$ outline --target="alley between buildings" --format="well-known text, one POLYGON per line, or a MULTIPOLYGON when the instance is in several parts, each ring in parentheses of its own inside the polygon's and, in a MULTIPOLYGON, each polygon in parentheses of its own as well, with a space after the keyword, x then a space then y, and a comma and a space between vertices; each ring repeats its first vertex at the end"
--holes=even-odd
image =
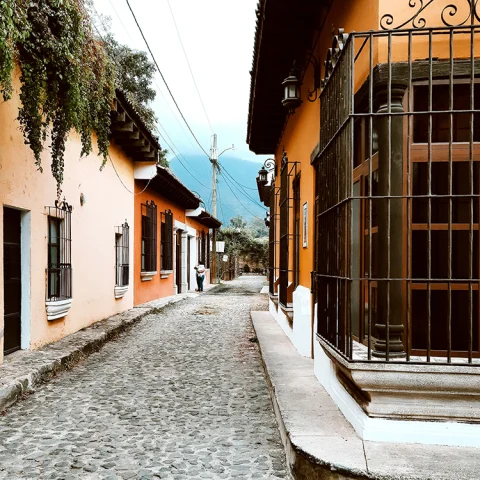
POLYGON ((262 366, 249 315, 250 310, 267 309, 267 299, 259 293, 265 277, 243 277, 198 296, 181 302, 148 316, 135 327, 71 370, 62 374, 10 409, 0 420, 0 478, 17 479, 98 479, 154 478, 267 479, 287 478, 283 448, 272 409, 262 366))

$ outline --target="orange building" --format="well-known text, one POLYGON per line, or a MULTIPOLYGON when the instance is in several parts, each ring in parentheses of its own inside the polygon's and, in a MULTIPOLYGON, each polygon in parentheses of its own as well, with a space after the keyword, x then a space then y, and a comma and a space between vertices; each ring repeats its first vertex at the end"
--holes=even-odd
POLYGON ((270 209, 270 311, 302 356, 314 357, 315 374, 363 439, 480 445, 480 387, 477 366, 480 362, 479 235, 480 87, 479 82, 480 6, 471 1, 392 2, 385 0, 297 2, 262 0, 258 3, 247 139, 252 152, 275 156, 258 174, 259 197, 270 209))
POLYGON ((205 285, 210 284, 210 261, 211 229, 219 228, 222 224, 201 207, 201 199, 182 184, 176 176, 164 167, 154 165, 136 173, 135 192, 135 220, 134 305, 140 304, 163 297, 190 291, 196 289, 196 274, 194 267, 199 263, 205 266, 205 285))

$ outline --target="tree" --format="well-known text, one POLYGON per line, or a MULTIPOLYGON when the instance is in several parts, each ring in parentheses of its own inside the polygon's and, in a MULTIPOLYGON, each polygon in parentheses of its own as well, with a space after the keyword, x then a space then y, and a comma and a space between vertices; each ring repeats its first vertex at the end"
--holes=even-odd
POLYGON ((108 54, 115 64, 115 78, 116 86, 125 93, 128 99, 149 129, 154 129, 157 118, 150 104, 156 97, 156 92, 152 87, 156 67, 149 59, 146 52, 131 49, 131 48, 116 41, 111 33, 107 33, 103 38, 105 48, 108 54))
POLYGON ((269 233, 269 232, 263 220, 257 217, 254 217, 250 222, 247 227, 251 234, 254 238, 261 238, 268 237, 269 233))
POLYGON ((229 226, 233 228, 238 228, 243 229, 247 226, 247 222, 242 219, 244 218, 240 215, 239 215, 232 217, 230 220, 230 224, 229 226))

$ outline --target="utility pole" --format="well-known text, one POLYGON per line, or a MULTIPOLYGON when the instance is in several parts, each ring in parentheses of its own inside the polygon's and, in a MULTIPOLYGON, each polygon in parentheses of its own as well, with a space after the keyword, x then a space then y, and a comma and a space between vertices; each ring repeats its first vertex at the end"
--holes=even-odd
POLYGON ((212 164, 212 214, 216 219, 217 211, 217 179, 218 161, 217 138, 217 134, 212 134, 212 140, 210 152, 210 161, 212 164))
MULTIPOLYGON (((210 154, 210 161, 212 164, 212 214, 216 219, 217 211, 217 178, 218 160, 217 139, 217 135, 213 133, 210 154)), ((213 229, 212 248, 211 281, 215 284, 217 283, 216 252, 216 229, 213 229)))
MULTIPOLYGON (((219 166, 218 158, 225 152, 229 150, 234 150, 234 145, 225 149, 218 155, 217 142, 217 135, 213 133, 212 137, 210 153, 210 161, 212 164, 212 214, 216 219, 217 213, 217 173, 220 171, 219 166)), ((213 230, 212 251, 212 260, 211 277, 213 277, 216 284, 216 229, 213 230)))

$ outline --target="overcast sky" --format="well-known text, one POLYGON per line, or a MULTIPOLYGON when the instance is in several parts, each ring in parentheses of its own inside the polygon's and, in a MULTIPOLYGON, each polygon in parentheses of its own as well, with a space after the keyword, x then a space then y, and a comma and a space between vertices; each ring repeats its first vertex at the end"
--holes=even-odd
MULTIPOLYGON (((169 2, 199 90, 214 132, 218 135, 219 152, 235 143, 234 155, 247 160, 262 162, 265 157, 258 157, 249 151, 246 141, 246 132, 250 83, 255 25, 255 11, 258 0, 130 0, 130 4, 167 82, 181 110, 204 149, 209 152, 212 131, 201 104, 185 58, 169 6, 169 2)), ((164 128, 179 151, 184 154, 201 153, 177 111, 159 75, 156 76, 157 98, 153 105, 161 125, 160 132, 164 128)), ((136 49, 147 50, 125 0, 94 0, 95 9, 99 13, 111 17, 112 30, 117 40, 136 49)))

